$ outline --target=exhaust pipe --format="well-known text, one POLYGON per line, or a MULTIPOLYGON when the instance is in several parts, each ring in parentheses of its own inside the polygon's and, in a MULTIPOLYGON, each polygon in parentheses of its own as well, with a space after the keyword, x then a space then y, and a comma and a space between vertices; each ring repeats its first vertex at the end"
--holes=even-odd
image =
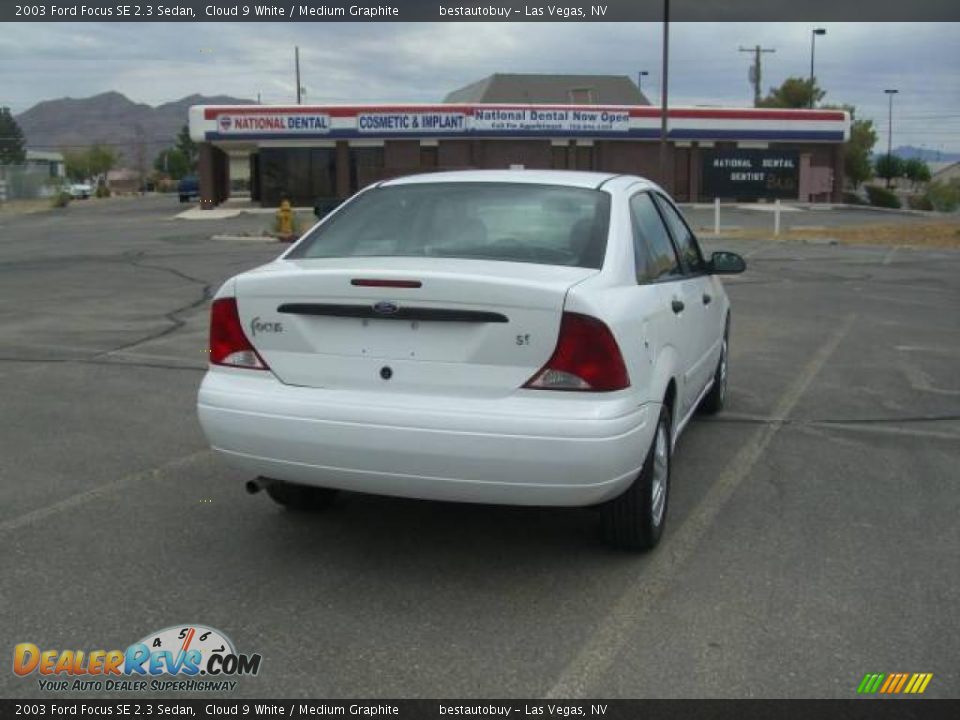
POLYGON ((258 478, 252 480, 248 480, 245 484, 245 488, 248 493, 252 495, 257 493, 264 489, 265 485, 262 481, 262 479, 258 477, 258 478))

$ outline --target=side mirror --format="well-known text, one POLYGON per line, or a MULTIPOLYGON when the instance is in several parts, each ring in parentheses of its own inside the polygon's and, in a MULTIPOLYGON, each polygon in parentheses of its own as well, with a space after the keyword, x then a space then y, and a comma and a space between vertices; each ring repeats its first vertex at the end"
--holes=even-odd
POLYGON ((746 262, 741 256, 732 252, 721 251, 713 253, 709 264, 711 274, 722 275, 730 275, 743 273, 746 269, 746 262))

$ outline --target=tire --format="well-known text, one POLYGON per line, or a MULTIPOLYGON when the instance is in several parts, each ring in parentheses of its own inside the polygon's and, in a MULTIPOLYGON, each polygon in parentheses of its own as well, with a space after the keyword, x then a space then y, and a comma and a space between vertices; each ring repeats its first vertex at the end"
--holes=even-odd
POLYGON ((723 337, 720 360, 715 371, 713 386, 710 391, 701 401, 699 409, 702 413, 710 415, 719 413, 724 408, 727 391, 729 332, 729 322, 723 337))
POLYGON ((629 550, 649 550, 656 546, 661 538, 667 515, 671 468, 671 411, 668 405, 662 405, 654 437, 639 474, 627 491, 602 507, 604 535, 607 542, 616 547, 629 550))
POLYGON ((331 506, 339 493, 339 490, 297 484, 274 480, 267 482, 265 489, 270 498, 279 504, 291 510, 313 512, 325 509, 331 506))
POLYGON ((189 196, 181 194, 180 196, 179 194, 179 201, 180 203, 184 203, 189 201, 189 196))

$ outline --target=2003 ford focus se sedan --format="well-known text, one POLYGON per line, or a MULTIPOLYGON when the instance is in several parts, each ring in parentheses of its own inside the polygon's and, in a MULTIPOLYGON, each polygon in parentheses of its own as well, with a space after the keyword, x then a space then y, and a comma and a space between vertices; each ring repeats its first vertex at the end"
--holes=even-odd
POLYGON ((745 262, 733 253, 716 253, 707 260, 675 204, 654 184, 638 177, 582 172, 505 170, 427 174, 381 182, 360 192, 310 230, 279 259, 228 280, 215 295, 211 312, 210 365, 199 391, 198 416, 211 445, 237 467, 257 478, 247 483, 285 506, 316 509, 330 505, 338 489, 435 500, 546 506, 602 506, 607 539, 618 546, 643 549, 658 543, 666 518, 674 442, 697 408, 714 413, 725 404, 730 306, 717 274, 742 272, 745 262))

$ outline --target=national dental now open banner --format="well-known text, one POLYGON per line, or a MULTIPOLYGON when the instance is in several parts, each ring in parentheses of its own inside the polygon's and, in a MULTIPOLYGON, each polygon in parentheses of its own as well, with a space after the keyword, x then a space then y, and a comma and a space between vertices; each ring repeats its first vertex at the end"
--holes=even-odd
POLYGON ((468 22, 596 22, 661 21, 668 3, 671 20, 680 22, 841 21, 878 21, 947 22, 960 20, 960 2, 953 0, 806 0, 800 3, 793 0, 669 0, 557 0, 553 2, 512 2, 508 0, 371 0, 348 2, 337 0, 176 0, 129 2, 118 0, 38 0, 19 2, 3 1, 0 5, 0 21, 5 22, 277 22, 468 22))

